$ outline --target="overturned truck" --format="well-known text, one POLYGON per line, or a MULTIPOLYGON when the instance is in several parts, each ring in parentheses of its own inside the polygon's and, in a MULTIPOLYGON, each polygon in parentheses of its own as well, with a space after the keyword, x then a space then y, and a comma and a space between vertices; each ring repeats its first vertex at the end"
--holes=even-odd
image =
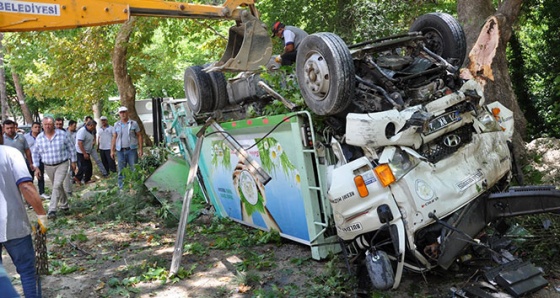
MULTIPOLYGON (((277 230, 284 237, 310 246, 313 258, 322 259, 330 252, 342 251, 356 273, 368 275, 368 280, 375 289, 398 288, 404 269, 422 273, 435 267, 449 268, 475 240, 476 235, 489 224, 506 217, 558 211, 560 207, 560 193, 552 186, 510 186, 511 178, 520 176, 512 156, 513 113, 499 102, 484 97, 483 86, 474 79, 466 80, 460 77, 459 69, 466 55, 466 43, 462 28, 454 18, 446 14, 433 13, 418 17, 408 33, 348 46, 337 35, 330 33, 311 34, 300 44, 296 64, 296 77, 308 110, 277 115, 246 118, 246 108, 253 103, 281 97, 259 77, 258 72, 245 73, 227 81, 222 73, 206 73, 202 66, 190 67, 185 73, 186 100, 167 100, 162 103, 164 129, 168 145, 177 148, 188 161, 198 160, 198 182, 205 197, 215 207, 217 214, 257 228, 277 230), (203 139, 203 143, 197 152, 194 147, 203 139)), ((516 287, 506 282, 501 285, 514 295, 521 295, 538 289, 547 284, 541 277, 516 275, 508 271, 518 281, 530 280, 531 286, 516 287)), ((280 98, 290 108, 290 99, 280 98)))

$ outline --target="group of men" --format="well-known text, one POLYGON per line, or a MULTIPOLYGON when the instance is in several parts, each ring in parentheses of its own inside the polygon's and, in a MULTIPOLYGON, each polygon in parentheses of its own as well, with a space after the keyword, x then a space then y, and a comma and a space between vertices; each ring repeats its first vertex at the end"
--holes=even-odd
MULTIPOLYGON (((76 121, 70 120, 67 129, 63 128, 64 120, 47 116, 42 119, 42 133, 40 122, 33 123, 30 132, 24 135, 17 133, 17 123, 6 119, 0 127, 3 132, 0 136, 0 178, 0 215, 0 254, 4 247, 10 256, 20 276, 25 297, 31 298, 40 297, 40 289, 37 282, 35 264, 35 256, 31 236, 31 228, 22 197, 34 210, 37 215, 39 227, 46 231, 48 219, 56 218, 57 208, 68 210, 68 195, 71 195, 71 179, 78 184, 91 182, 93 172, 92 159, 96 161, 101 172, 104 176, 116 171, 115 156, 118 162, 118 186, 122 189, 124 181, 122 170, 128 166, 131 170, 143 153, 143 138, 138 123, 128 117, 128 109, 121 106, 118 110, 120 120, 113 126, 109 126, 107 117, 101 116, 101 127, 97 130, 97 123, 91 117, 87 117, 82 127, 78 129, 76 121), (40 198, 49 199, 45 193, 44 177, 45 172, 49 177, 53 186, 47 215, 40 198), (38 192, 33 183, 33 176, 38 178, 38 192), (100 162, 95 147, 96 140, 101 157, 100 162)), ((272 27, 272 35, 284 39, 284 51, 276 61, 285 66, 295 63, 298 45, 308 33, 292 26, 286 26, 280 22, 275 22, 272 27)), ((0 261, 0 297, 18 297, 5 270, 0 261)))
MULTIPOLYGON (((40 122, 33 123, 30 133, 24 135, 17 133, 17 123, 6 119, 0 127, 0 162, 0 190, 0 254, 4 247, 12 259, 17 271, 20 275, 24 296, 33 298, 40 297, 40 287, 37 282, 35 263, 35 255, 31 235, 31 229, 24 201, 33 208, 37 215, 39 227, 45 232, 47 228, 47 220, 56 218, 57 208, 68 210, 68 195, 70 191, 69 185, 72 178, 77 183, 92 181, 92 158, 96 159, 97 153, 93 145, 98 139, 101 158, 100 166, 104 175, 116 171, 115 156, 118 163, 118 184, 121 189, 124 182, 123 169, 128 166, 131 170, 143 153, 143 141, 140 128, 137 122, 129 118, 127 107, 119 107, 119 119, 114 126, 109 126, 107 117, 102 116, 99 131, 96 130, 97 123, 89 116, 81 128, 76 129, 77 122, 70 120, 67 129, 63 128, 64 120, 46 116, 42 120, 42 133, 40 122), (45 172, 52 183, 52 190, 48 211, 44 209, 41 197, 46 198, 43 179, 45 172), (38 178, 38 192, 33 183, 33 176, 38 178)), ((14 289, 6 272, 0 263, 0 297, 20 297, 14 289)))

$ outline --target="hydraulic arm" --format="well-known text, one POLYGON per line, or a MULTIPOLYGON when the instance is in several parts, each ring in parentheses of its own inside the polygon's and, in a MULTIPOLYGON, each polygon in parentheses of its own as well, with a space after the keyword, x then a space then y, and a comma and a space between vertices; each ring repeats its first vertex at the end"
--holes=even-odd
POLYGON ((0 31, 6 32, 54 30, 124 23, 132 16, 191 18, 218 19, 228 19, 241 21, 241 6, 248 6, 253 14, 258 18, 253 0, 227 0, 220 6, 152 0, 64 0, 21 0, 17 1, 5 0, 0 0, 0 31))
POLYGON ((0 32, 41 31, 67 29, 123 23, 134 16, 177 18, 222 19, 236 21, 236 26, 231 27, 227 47, 223 57, 212 68, 213 70, 228 71, 255 71, 268 62, 272 53, 272 42, 265 25, 259 20, 258 12, 255 7, 255 0, 227 0, 221 5, 209 5, 153 0, 7 0, 0 0, 0 32))

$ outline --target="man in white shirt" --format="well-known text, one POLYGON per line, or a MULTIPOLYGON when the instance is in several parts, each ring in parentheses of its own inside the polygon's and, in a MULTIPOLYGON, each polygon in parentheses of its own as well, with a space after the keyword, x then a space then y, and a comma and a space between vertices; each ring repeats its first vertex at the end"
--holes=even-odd
POLYGON ((97 130, 98 138, 98 147, 100 152, 101 160, 105 168, 109 172, 115 173, 117 172, 115 160, 111 158, 111 145, 114 129, 111 125, 108 124, 108 120, 106 116, 100 117, 101 123, 101 127, 97 130))
POLYGON ((76 136, 76 143, 75 148, 77 153, 78 167, 78 172, 74 178, 75 181, 79 183, 83 182, 88 183, 95 182, 90 178, 92 178, 93 172, 91 157, 90 155, 93 149, 94 140, 93 131, 97 123, 93 120, 90 120, 86 125, 79 129, 76 136))

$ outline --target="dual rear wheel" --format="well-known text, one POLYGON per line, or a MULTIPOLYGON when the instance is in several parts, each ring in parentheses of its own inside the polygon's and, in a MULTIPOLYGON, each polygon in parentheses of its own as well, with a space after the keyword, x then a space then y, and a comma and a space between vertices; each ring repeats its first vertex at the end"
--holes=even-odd
POLYGON ((184 77, 184 85, 185 95, 187 99, 187 104, 194 114, 198 114, 215 111, 225 107, 228 103, 227 86, 227 82, 223 73, 219 72, 205 72, 201 66, 191 66, 185 70, 184 77))

